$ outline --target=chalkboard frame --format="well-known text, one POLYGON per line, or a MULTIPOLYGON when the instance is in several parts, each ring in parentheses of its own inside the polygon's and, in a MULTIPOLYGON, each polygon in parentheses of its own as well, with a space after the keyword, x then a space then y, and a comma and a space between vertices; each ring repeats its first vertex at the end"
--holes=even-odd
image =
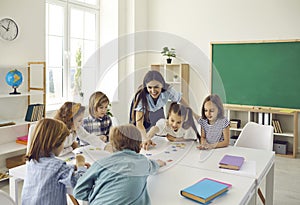
POLYGON ((276 107, 300 109, 300 39, 292 40, 250 41, 222 42, 211 42, 211 93, 220 95, 223 103, 230 104, 250 105, 257 106, 276 107))

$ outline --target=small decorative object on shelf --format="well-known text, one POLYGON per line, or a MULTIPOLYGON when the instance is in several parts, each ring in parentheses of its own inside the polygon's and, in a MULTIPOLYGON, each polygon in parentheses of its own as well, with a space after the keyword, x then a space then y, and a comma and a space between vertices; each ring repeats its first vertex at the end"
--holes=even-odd
POLYGON ((15 69, 16 70, 12 70, 7 73, 6 77, 6 81, 9 86, 11 86, 14 90, 15 91, 9 94, 22 94, 19 92, 17 92, 17 88, 21 85, 23 81, 23 77, 21 72, 15 69))
POLYGON ((176 82, 178 82, 179 78, 179 76, 178 75, 174 75, 173 77, 173 81, 176 82))
POLYGON ((174 48, 169 49, 168 47, 164 47, 163 50, 162 52, 161 50, 161 54, 164 56, 165 56, 169 57, 167 58, 167 62, 169 65, 172 61, 172 57, 175 58, 176 58, 176 52, 174 48))

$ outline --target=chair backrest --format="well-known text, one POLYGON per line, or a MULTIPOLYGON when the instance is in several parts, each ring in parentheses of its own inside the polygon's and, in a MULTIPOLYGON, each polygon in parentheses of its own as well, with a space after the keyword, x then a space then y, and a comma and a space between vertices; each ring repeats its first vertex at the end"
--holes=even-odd
POLYGON ((240 134, 234 146, 261 149, 273 151, 273 127, 270 125, 264 125, 258 124, 254 122, 248 122, 243 129, 240 134))
POLYGON ((16 204, 12 198, 5 192, 1 190, 0 191, 0 204, 11 205, 16 205, 16 204))
POLYGON ((27 149, 26 153, 28 153, 32 139, 34 129, 36 125, 37 124, 31 124, 28 131, 28 138, 27 145, 27 149))

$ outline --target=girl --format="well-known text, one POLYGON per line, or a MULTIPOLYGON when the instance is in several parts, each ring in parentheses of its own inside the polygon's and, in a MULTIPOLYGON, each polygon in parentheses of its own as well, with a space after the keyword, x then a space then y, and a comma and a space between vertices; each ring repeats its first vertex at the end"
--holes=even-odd
POLYGON ((89 169, 84 176, 83 175, 77 183, 73 193, 77 199, 88 200, 90 205, 96 205, 101 204, 110 205, 121 205, 125 204, 138 205, 142 204, 146 205, 150 204, 150 199, 147 190, 147 179, 148 175, 153 174, 166 163, 160 160, 155 161, 148 159, 143 155, 139 154, 142 137, 138 129, 133 125, 128 124, 122 126, 112 127, 110 133, 110 141, 115 151, 113 154, 94 163, 89 169))
POLYGON ((85 118, 83 121, 83 126, 86 131, 91 134, 93 134, 99 136, 105 142, 109 141, 108 137, 110 128, 112 125, 112 121, 110 117, 107 113, 108 106, 110 102, 107 96, 103 93, 99 91, 93 93, 90 97, 89 102, 89 117, 85 118))
POLYGON ((199 121, 201 128, 201 143, 198 147, 199 149, 203 149, 216 148, 225 147, 229 145, 229 122, 224 116, 224 110, 222 102, 218 95, 214 94, 207 97, 204 101, 202 107, 202 117, 199 121))
POLYGON ((143 83, 141 87, 136 93, 133 100, 130 110, 130 119, 131 123, 134 123, 141 132, 144 139, 146 137, 146 133, 151 127, 155 125, 158 120, 165 117, 164 116, 163 106, 170 100, 173 102, 180 102, 187 106, 187 103, 182 98, 182 94, 178 92, 172 87, 166 83, 162 75, 158 71, 152 70, 147 72, 143 80, 143 83))
POLYGON ((53 119, 48 119, 46 118, 39 121, 34 129, 32 139, 29 150, 26 156, 26 160, 28 160, 27 167, 27 173, 24 182, 22 193, 22 204, 26 205, 29 204, 34 205, 41 204, 45 205, 60 204, 67 204, 66 193, 66 187, 74 187, 78 178, 86 171, 85 165, 85 159, 81 154, 76 157, 76 166, 72 165, 68 165, 63 161, 54 156, 58 156, 63 149, 64 141, 69 134, 69 130, 63 122, 53 119), (73 172, 77 169, 77 172, 73 172))
POLYGON ((83 105, 82 107, 80 103, 69 102, 65 102, 58 111, 54 117, 54 118, 59 120, 65 123, 70 132, 70 134, 66 139, 64 144, 64 148, 60 155, 61 156, 68 153, 74 151, 72 150, 78 147, 78 143, 76 141, 77 136, 78 138, 82 143, 86 144, 90 144, 94 146, 99 147, 103 150, 105 148, 105 144, 98 136, 87 133, 81 125, 82 125, 82 121, 84 116, 85 107, 83 105))
POLYGON ((147 134, 147 140, 143 143, 143 147, 147 150, 149 145, 156 145, 150 139, 155 135, 162 135, 167 137, 169 141, 174 141, 178 142, 182 141, 195 140, 198 138, 200 141, 200 136, 198 132, 194 122, 193 113, 191 109, 177 103, 173 102, 170 106, 167 119, 162 119, 158 120, 155 126, 153 126, 147 134))

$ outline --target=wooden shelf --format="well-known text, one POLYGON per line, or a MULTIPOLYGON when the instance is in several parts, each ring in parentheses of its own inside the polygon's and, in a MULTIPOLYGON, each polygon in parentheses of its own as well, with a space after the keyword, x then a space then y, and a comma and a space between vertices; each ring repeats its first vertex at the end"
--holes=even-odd
MULTIPOLYGON (((240 105, 224 104, 224 109, 226 110, 226 114, 229 120, 232 119, 240 119, 242 127, 248 122, 252 121, 258 123, 262 119, 260 116, 267 114, 268 117, 263 120, 264 124, 267 120, 269 125, 272 125, 272 120, 276 119, 280 121, 280 126, 283 130, 283 133, 274 133, 274 140, 284 141, 288 142, 288 146, 287 154, 278 154, 279 156, 290 157, 295 158, 298 150, 298 114, 299 110, 295 109, 284 108, 264 107, 253 106, 245 105, 240 105)), ((241 132, 242 128, 230 128, 231 135, 237 135, 236 131, 237 132, 241 132)))
POLYGON ((0 155, 2 155, 18 151, 22 151, 23 150, 25 151, 27 147, 26 145, 19 144, 15 142, 8 142, 10 143, 5 143, 0 145, 0 155))

